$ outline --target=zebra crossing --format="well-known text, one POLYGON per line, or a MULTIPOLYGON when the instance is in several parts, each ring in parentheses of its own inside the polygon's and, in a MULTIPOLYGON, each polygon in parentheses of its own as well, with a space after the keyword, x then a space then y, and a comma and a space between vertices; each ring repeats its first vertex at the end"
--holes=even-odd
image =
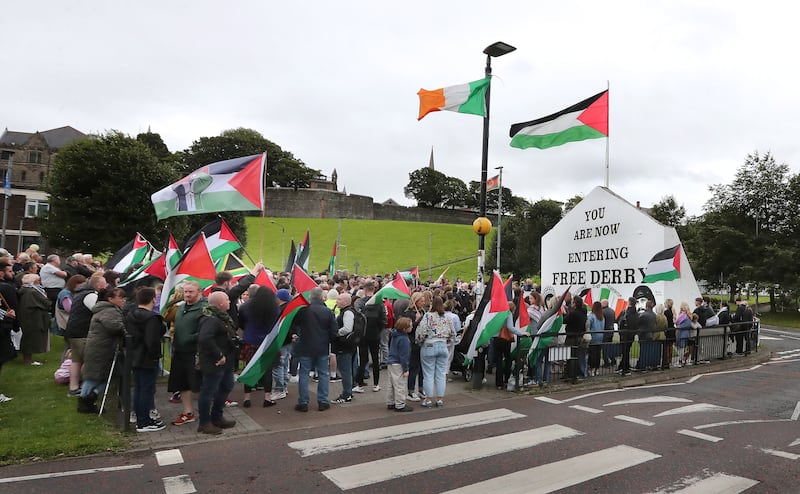
MULTIPOLYGON (((366 487, 373 491, 385 486, 388 491, 393 484, 414 475, 460 465, 474 460, 495 459, 513 452, 550 444, 557 448, 560 442, 572 440, 591 433, 558 424, 551 424, 500 435, 465 441, 323 470, 319 473, 342 491, 366 487)), ((547 493, 574 486, 662 458, 660 452, 620 444, 547 463, 463 485, 455 485, 446 493, 463 494, 491 492, 495 494, 518 493, 547 493)), ((470 428, 476 430, 486 425, 527 418, 523 415, 501 407, 500 409, 375 428, 287 443, 301 458, 305 458, 411 438, 470 428)), ((686 493, 701 492, 705 494, 745 492, 759 481, 726 473, 703 470, 693 477, 682 478, 672 485, 656 487, 652 492, 686 493)), ((702 434, 695 431, 678 431, 694 437, 702 434)), ((643 487, 642 492, 652 488, 643 487)))

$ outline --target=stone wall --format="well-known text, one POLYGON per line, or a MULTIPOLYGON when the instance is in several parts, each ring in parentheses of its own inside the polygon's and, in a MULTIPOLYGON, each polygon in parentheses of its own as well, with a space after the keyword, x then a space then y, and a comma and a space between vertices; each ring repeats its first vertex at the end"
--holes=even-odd
POLYGON ((266 195, 266 215, 273 217, 308 218, 336 218, 427 222, 459 224, 471 224, 477 215, 472 212, 452 210, 383 205, 375 202, 371 197, 326 190, 312 189, 268 188, 266 195))

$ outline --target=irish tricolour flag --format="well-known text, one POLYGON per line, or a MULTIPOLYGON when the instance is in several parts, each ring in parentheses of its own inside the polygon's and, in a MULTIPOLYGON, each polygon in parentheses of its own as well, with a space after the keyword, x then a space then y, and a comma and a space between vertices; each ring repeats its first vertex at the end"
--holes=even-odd
POLYGON ((651 283, 659 281, 670 281, 680 278, 680 244, 657 253, 653 257, 649 262, 645 269, 645 275, 642 281, 644 283, 651 283))
POLYGON ((490 83, 490 78, 485 78, 477 81, 433 90, 420 89, 418 93, 420 103, 418 121, 429 113, 443 110, 485 116, 485 95, 490 83))
POLYGON ((292 322, 298 311, 309 304, 303 295, 298 295, 285 305, 281 314, 278 320, 262 342, 254 355, 240 375, 238 381, 254 387, 264 374, 270 371, 272 364, 280 351, 292 324, 292 322))
POLYGON ((477 349, 488 344, 492 337, 496 336, 507 321, 510 314, 508 303, 504 290, 502 281, 498 273, 494 271, 486 286, 484 294, 476 311, 475 319, 463 337, 458 350, 464 352, 466 360, 471 361, 477 354, 477 349), (474 332, 469 331, 474 327, 474 332))
POLYGON ((606 90, 565 109, 550 115, 532 121, 513 124, 510 129, 511 147, 522 148, 536 148, 543 149, 562 145, 566 143, 608 136, 608 91, 606 90))

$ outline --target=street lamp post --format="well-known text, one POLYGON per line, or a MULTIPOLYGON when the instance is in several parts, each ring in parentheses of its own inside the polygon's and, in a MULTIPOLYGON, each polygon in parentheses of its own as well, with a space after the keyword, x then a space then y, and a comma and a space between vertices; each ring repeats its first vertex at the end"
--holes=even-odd
POLYGON ((286 262, 285 251, 285 241, 284 243, 285 235, 285 229, 284 225, 273 220, 269 221, 273 224, 280 226, 282 233, 281 248, 282 246, 281 263, 281 264, 285 262, 286 262))
MULTIPOLYGON (((487 179, 489 131, 490 113, 490 99, 491 81, 487 86, 485 97, 485 112, 483 124, 483 137, 481 161, 480 217, 485 219, 486 213, 486 183, 487 179)), ((491 66, 491 61, 492 57, 499 57, 514 51, 516 48, 503 42, 499 41, 487 46, 482 52, 487 55, 485 70, 485 77, 490 78, 492 73, 491 66)), ((479 296, 483 295, 484 282, 485 246, 485 234, 479 234, 478 255, 478 268, 476 289, 480 291, 479 296)))
POLYGON ((500 272, 501 261, 500 263, 501 253, 501 234, 502 206, 502 176, 503 166, 499 166, 494 168, 499 170, 499 174, 498 183, 499 187, 498 194, 498 221, 497 225, 496 260, 496 269, 500 272))

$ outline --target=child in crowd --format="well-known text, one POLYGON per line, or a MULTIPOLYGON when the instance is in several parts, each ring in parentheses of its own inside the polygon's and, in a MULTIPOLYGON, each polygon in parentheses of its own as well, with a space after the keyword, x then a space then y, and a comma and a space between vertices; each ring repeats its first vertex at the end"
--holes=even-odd
POLYGON ((412 329, 412 320, 407 317, 400 317, 395 324, 395 328, 391 331, 390 338, 389 352, 387 360, 390 381, 387 392, 387 409, 399 412, 408 412, 414 409, 405 403, 407 396, 407 383, 409 371, 410 351, 410 341, 407 335, 412 329))

